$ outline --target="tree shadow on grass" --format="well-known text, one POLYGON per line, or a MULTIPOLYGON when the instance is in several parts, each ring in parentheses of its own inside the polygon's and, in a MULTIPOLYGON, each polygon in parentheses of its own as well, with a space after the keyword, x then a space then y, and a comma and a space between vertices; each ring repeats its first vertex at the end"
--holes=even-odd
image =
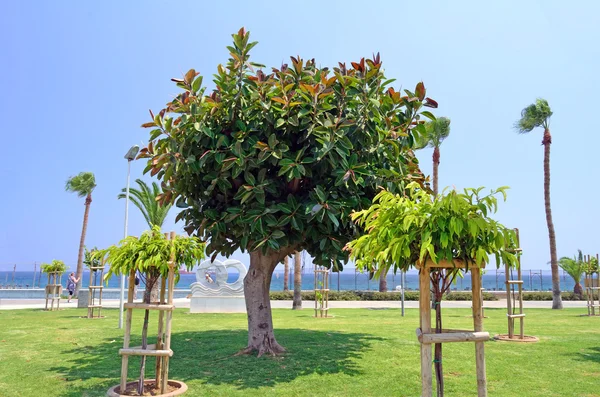
POLYGON ((578 359, 583 360, 595 362, 600 364, 600 347, 592 347, 590 348, 582 349, 581 351, 575 354, 578 359))
MULTIPOLYGON (((246 355, 238 356, 234 355, 247 344, 247 330, 217 330, 190 332, 191 331, 173 333, 171 347, 174 352, 169 364, 169 378, 183 381, 198 380, 211 385, 229 384, 240 390, 250 388, 267 387, 284 382, 289 382, 298 377, 313 374, 321 375, 342 373, 350 376, 359 375, 362 371, 357 363, 364 351, 368 350, 372 342, 381 338, 366 334, 319 331, 300 329, 277 329, 276 333, 277 341, 287 348, 286 354, 275 357, 268 356, 259 358, 246 355)), ((121 360, 117 350, 123 345, 121 340, 106 340, 95 346, 79 347, 62 352, 69 356, 63 361, 63 365, 48 369, 61 374, 68 380, 79 379, 84 380, 95 379, 94 390, 73 387, 69 388, 69 396, 81 396, 83 391, 90 395, 105 393, 108 388, 119 383, 121 360)), ((129 358, 129 381, 134 380, 139 375, 139 358, 129 358)), ((146 376, 151 377, 155 363, 154 359, 148 358, 146 376)), ((132 337, 131 346, 141 345, 141 339, 132 337)), ((150 338, 148 343, 155 343, 150 338)))

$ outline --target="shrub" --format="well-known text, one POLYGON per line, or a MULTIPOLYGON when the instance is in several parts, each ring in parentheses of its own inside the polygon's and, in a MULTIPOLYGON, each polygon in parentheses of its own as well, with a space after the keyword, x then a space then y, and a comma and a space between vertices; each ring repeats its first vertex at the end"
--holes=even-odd
POLYGON ((67 269, 67 268, 63 261, 57 260, 53 260, 50 264, 46 263, 42 264, 41 267, 42 272, 47 273, 55 273, 53 272, 64 273, 67 269))
MULTIPOLYGON (((452 292, 444 297, 446 300, 453 301, 468 301, 472 300, 472 292, 452 292)), ((499 300, 496 295, 489 292, 483 292, 483 299, 486 301, 495 301, 499 300)))
MULTIPOLYGON (((360 291, 329 291, 329 301, 401 301, 401 292, 360 291)), ((452 292, 443 299, 455 301, 471 301, 471 292, 452 292)), ((293 291, 275 291, 270 293, 271 300, 293 300, 293 291)), ((405 301, 419 301, 419 291, 405 291, 405 301)), ((314 291, 302 291, 302 300, 314 300, 315 296, 314 291)), ((493 294, 485 291, 483 295, 484 300, 490 301, 499 299, 493 294)))
MULTIPOLYGON (((536 291, 532 292, 523 292, 523 301, 552 301, 552 292, 548 291, 536 291)), ((569 301, 586 300, 586 295, 581 296, 570 291, 568 292, 561 292, 562 300, 569 301)), ((598 293, 594 293, 595 299, 598 299, 598 293)))

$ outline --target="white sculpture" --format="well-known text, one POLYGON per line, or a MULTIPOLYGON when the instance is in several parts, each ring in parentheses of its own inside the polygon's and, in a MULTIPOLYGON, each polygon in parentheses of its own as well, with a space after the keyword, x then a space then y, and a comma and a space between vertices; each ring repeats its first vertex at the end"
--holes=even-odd
POLYGON ((246 312, 243 288, 244 277, 246 276, 247 272, 246 268, 241 261, 228 259, 223 262, 217 260, 213 262, 208 260, 201 263, 196 272, 196 282, 191 284, 191 289, 192 295, 190 305, 190 313, 223 312, 246 312), (233 283, 228 283, 228 269, 236 269, 239 273, 238 277, 233 283), (214 268, 215 280, 211 278, 208 271, 214 268))

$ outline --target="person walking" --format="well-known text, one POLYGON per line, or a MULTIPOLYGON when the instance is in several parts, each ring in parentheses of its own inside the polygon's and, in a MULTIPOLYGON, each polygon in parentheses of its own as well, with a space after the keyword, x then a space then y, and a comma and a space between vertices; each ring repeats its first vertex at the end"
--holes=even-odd
POLYGON ((80 279, 76 277, 74 272, 71 272, 67 280, 67 288, 69 295, 67 303, 70 303, 75 290, 76 286, 80 279))

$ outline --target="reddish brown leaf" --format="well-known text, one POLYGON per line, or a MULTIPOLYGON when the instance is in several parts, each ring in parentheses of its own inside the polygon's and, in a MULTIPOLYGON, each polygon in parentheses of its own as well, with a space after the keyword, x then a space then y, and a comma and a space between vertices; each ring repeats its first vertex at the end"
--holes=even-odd
POLYGON ((273 101, 278 102, 285 105, 287 102, 283 99, 280 97, 274 97, 270 99, 273 101))
POLYGON ((194 78, 197 74, 195 70, 193 69, 191 69, 185 74, 184 79, 185 83, 189 85, 191 85, 192 82, 194 78))
POLYGON ((416 87, 415 90, 415 94, 421 102, 425 97, 426 90, 423 83, 424 82, 419 82, 416 87))
POLYGON ((155 127, 156 125, 156 123, 154 122, 148 122, 141 125, 142 128, 146 128, 155 127))
POLYGON ((438 103, 434 100, 428 97, 429 98, 425 98, 425 101, 424 106, 432 108, 436 108, 438 107, 438 103))

